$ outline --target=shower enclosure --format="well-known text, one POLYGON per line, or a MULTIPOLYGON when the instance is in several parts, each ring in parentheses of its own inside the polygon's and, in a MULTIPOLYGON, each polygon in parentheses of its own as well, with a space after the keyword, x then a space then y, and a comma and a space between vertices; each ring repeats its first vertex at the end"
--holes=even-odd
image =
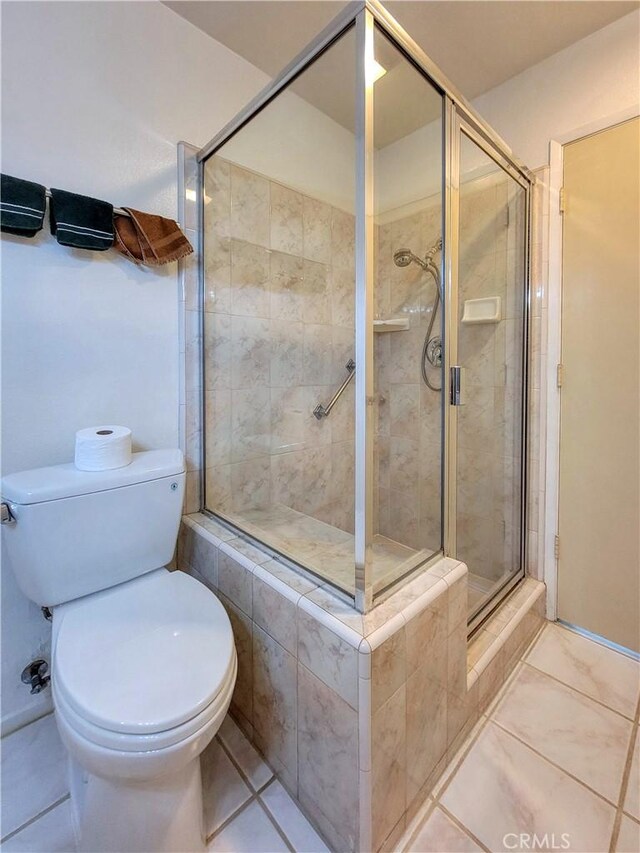
POLYGON ((469 620, 473 626, 523 574, 527 363, 528 231, 531 175, 379 3, 368 1, 350 5, 281 75, 199 153, 202 251, 204 509, 351 597, 359 611, 369 610, 380 596, 445 553, 464 561, 469 567, 469 620))

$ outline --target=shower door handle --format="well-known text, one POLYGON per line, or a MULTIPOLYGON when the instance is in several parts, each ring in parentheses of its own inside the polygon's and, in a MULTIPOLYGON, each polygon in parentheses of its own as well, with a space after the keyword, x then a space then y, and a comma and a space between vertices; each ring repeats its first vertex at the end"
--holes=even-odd
POLYGON ((450 369, 450 399, 451 405, 456 406, 463 405, 464 387, 464 369, 460 366, 452 366, 450 369))

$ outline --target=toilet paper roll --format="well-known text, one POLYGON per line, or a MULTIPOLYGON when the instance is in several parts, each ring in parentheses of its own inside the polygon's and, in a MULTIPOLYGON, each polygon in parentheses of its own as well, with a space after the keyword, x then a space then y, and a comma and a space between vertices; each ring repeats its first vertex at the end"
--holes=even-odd
POLYGON ((88 471, 99 471, 125 467, 131 463, 131 431, 126 427, 114 425, 92 427, 76 431, 75 452, 75 465, 79 470, 88 471))

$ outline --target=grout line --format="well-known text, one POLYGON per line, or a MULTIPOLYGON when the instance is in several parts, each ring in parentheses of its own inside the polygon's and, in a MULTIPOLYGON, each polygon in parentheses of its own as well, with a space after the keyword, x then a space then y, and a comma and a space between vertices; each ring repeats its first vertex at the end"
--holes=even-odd
POLYGON ((405 832, 410 832, 408 839, 405 834, 401 840, 404 841, 401 851, 398 853, 411 853, 412 849, 412 844, 422 828, 423 828, 437 807, 437 803, 432 796, 428 795, 426 800, 430 800, 430 803, 425 803, 427 808, 418 825, 412 828, 415 818, 411 823, 405 832))
POLYGON ((291 844, 283 831, 262 801, 260 795, 270 786, 276 781, 276 776, 269 766, 269 769, 272 773, 272 777, 259 788, 255 788, 235 759, 229 748, 224 744, 217 734, 216 738, 223 750, 240 774, 243 780, 247 785, 252 796, 223 823, 215 831, 211 836, 207 838, 207 843, 224 828, 236 817, 251 803, 255 801, 260 805, 285 842, 291 853, 295 853, 295 849, 291 844))
POLYGON ((455 814, 450 811, 443 805, 439 803, 439 807, 448 818, 483 850, 487 853, 491 853, 491 850, 457 818, 455 814))
POLYGON ((461 765, 476 742, 489 721, 487 717, 481 718, 477 721, 482 721, 480 725, 476 722, 477 729, 474 727, 470 733, 469 740, 462 745, 454 758, 455 766, 448 775, 442 774, 445 779, 436 796, 435 792, 435 786, 432 792, 432 797, 437 804, 440 804, 442 796, 448 788, 461 765))
POLYGON ((615 817, 610 843, 610 851, 615 851, 618 841, 628 786, 634 754, 636 742, 640 736, 638 728, 638 724, 640 715, 640 699, 637 708, 626 760, 621 782, 618 805, 615 817))
POLYGON ((482 714, 488 719, 491 719, 493 715, 502 704, 516 679, 523 663, 522 659, 518 659, 511 671, 505 679, 493 698, 489 703, 482 714))
POLYGON ((612 712, 626 720, 633 723, 635 717, 631 717, 615 709, 601 701, 569 684, 549 672, 538 667, 534 664, 528 661, 523 659, 522 663, 523 663, 575 692, 580 695, 589 699, 604 708, 612 712))
POLYGON ((269 810, 259 796, 255 799, 259 805, 282 839, 291 853, 296 853, 295 848, 291 843, 285 833, 269 810))
POLYGON ((225 829, 253 802, 257 800, 257 795, 253 794, 250 798, 237 809, 227 818, 210 834, 206 838, 206 846, 208 846, 212 839, 221 833, 225 829))
POLYGON ((550 758, 542 753, 529 743, 496 720, 493 719, 489 721, 502 731, 523 745, 539 757, 588 790, 606 803, 611 807, 615 809, 617 808, 616 802, 609 799, 597 791, 584 781, 550 758))
MULTIPOLYGON (((250 792, 257 794, 259 789, 253 784, 240 765, 231 751, 217 733, 216 739, 223 751, 231 761, 233 765, 239 773, 243 781, 247 786, 250 792)), ((272 774, 273 779, 275 775, 270 767, 266 765, 272 774)), ((269 784, 270 780, 265 784, 269 784)), ((264 789, 265 785, 262 786, 264 789)))
POLYGON ((257 798, 257 792, 249 782, 248 778, 239 765, 230 751, 223 742, 217 732, 215 739, 223 752, 231 762, 234 767, 239 774, 249 793, 250 797, 239 807, 209 835, 205 838, 207 844, 226 827, 253 801, 257 798))
MULTIPOLYGON (((70 800, 70 793, 68 793, 35 815, 17 828, 13 830, 0 840, 2 844, 14 837, 20 832, 40 819, 67 800, 70 800)), ((74 831, 74 838, 75 836, 75 829, 74 831)))

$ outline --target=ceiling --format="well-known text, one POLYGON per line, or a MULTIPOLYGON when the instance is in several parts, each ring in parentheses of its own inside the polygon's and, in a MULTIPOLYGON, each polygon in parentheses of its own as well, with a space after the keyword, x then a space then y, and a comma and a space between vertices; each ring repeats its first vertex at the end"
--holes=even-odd
MULTIPOLYGON (((466 98, 470 100, 635 9, 640 3, 621 0, 480 0, 390 0, 384 5, 466 98)), ((162 0, 169 8, 273 77, 346 5, 332 0, 162 0)), ((437 116, 439 108, 438 99, 429 93, 428 86, 412 67, 379 39, 375 54, 389 72, 376 84, 376 147, 388 145, 437 116)), ((350 33, 294 83, 295 92, 346 128, 353 131, 353 45, 350 33)))

